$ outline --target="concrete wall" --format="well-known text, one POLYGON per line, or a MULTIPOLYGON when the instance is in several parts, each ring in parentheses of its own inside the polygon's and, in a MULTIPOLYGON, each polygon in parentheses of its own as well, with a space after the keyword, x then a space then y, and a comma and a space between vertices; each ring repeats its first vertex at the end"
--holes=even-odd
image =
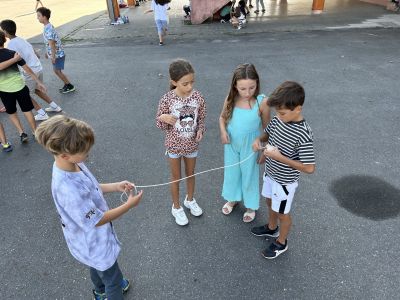
POLYGON ((191 3, 191 20, 192 24, 200 24, 213 15, 218 10, 229 2, 229 0, 192 0, 191 3))

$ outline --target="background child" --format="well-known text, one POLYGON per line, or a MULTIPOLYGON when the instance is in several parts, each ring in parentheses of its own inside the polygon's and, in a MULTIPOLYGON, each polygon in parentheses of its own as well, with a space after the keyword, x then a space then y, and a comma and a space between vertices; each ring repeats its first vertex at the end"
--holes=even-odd
MULTIPOLYGON (((253 153, 252 148, 252 144, 254 140, 260 133, 261 129, 267 125, 270 119, 270 111, 266 100, 263 95, 256 97, 259 94, 260 86, 259 76, 253 64, 240 64, 234 71, 229 93, 224 103, 219 122, 221 137, 221 141, 224 146, 224 159, 225 165, 229 165, 237 163, 246 158, 253 153)), ((257 156, 255 155, 243 163, 236 166, 224 169, 224 179, 222 197, 227 201, 222 209, 223 214, 229 215, 237 203, 243 200, 246 211, 243 217, 243 222, 250 222, 254 220, 255 216, 255 212, 259 207, 259 167, 257 163, 257 156)))
MULTIPOLYGON (((181 177, 181 158, 183 157, 185 168, 186 176, 193 175, 195 167, 198 150, 198 144, 201 140, 205 131, 206 103, 202 95, 197 91, 193 89, 194 81, 194 70, 190 63, 186 60, 178 59, 170 64, 169 70, 171 90, 161 98, 156 117, 156 123, 157 127, 165 131, 166 136, 165 143, 169 160, 172 176, 171 180, 179 180, 181 177)), ((179 182, 171 184, 171 192, 173 203, 171 212, 179 226, 188 224, 188 220, 179 200, 179 182)), ((187 194, 184 201, 184 206, 189 209, 192 215, 199 216, 202 214, 202 210, 198 205, 194 198, 195 178, 192 177, 186 180, 187 184, 187 194)))
POLYGON ((123 299, 121 294, 129 288, 129 281, 123 277, 118 265, 117 260, 120 250, 120 244, 115 233, 111 222, 121 216, 139 203, 143 194, 142 190, 138 195, 129 194, 127 202, 113 209, 109 209, 102 193, 131 191, 134 185, 127 181, 104 184, 99 184, 84 163, 94 142, 94 134, 92 129, 87 123, 60 115, 49 119, 41 124, 36 131, 37 141, 54 156, 54 160, 52 176, 52 194, 60 219, 64 235, 71 254, 80 262, 90 267, 90 275, 95 288, 93 292, 95 299, 123 299))
POLYGON ((265 9, 264 0, 256 0, 256 10, 253 12, 257 14, 259 13, 259 5, 260 3, 262 8, 262 12, 263 12, 267 11, 265 9))
POLYGON ((239 1, 239 2, 237 7, 233 9, 231 20, 230 20, 233 27, 238 29, 239 30, 245 25, 246 21, 246 17, 248 13, 246 12, 246 8, 245 3, 243 0, 239 1))
POLYGON ((1 147, 3 152, 8 152, 12 151, 12 145, 9 143, 7 141, 4 129, 2 124, 0 121, 0 141, 1 147))
POLYGON ((6 111, 9 116, 10 120, 19 132, 21 142, 24 143, 28 141, 28 135, 25 133, 17 113, 16 103, 18 103, 33 132, 36 130, 36 124, 32 113, 33 105, 29 94, 29 90, 26 86, 22 76, 19 71, 18 66, 21 66, 23 70, 35 80, 40 90, 44 91, 46 90, 44 86, 29 67, 28 67, 23 59, 14 51, 4 48, 4 44, 6 40, 4 32, 0 30, 0 97, 6 109, 6 111))
POLYGON ((264 180, 262 194, 266 199, 269 212, 268 224, 262 226, 252 228, 251 232, 257 236, 263 236, 278 237, 261 253, 265 258, 270 259, 275 258, 288 249, 287 238, 289 233, 291 222, 290 210, 295 192, 298 185, 298 180, 301 172, 310 174, 314 172, 315 168, 315 162, 313 146, 313 135, 310 127, 304 119, 302 115, 302 108, 304 103, 305 95, 303 87, 299 84, 295 82, 287 81, 280 85, 271 95, 268 100, 268 105, 276 110, 276 115, 265 129, 265 133, 253 143, 253 148, 256 152, 260 147, 260 142, 268 142, 269 146, 263 151, 266 158, 264 180), (278 223, 278 219, 281 227, 279 232, 278 223))
POLYGON ((151 5, 151 9, 145 11, 145 13, 154 12, 154 16, 158 34, 159 38, 159 45, 162 46, 164 45, 164 38, 167 33, 168 29, 168 18, 167 11, 169 8, 168 2, 169 4, 172 0, 152 0, 151 5))
POLYGON ((64 85, 59 91, 64 94, 69 93, 75 91, 75 86, 71 84, 67 76, 63 73, 65 61, 65 54, 60 37, 53 26, 49 21, 51 15, 51 11, 47 8, 43 7, 37 8, 37 17, 38 21, 44 25, 43 36, 46 48, 46 58, 50 58, 53 65, 53 69, 55 74, 63 81, 64 85))
POLYGON ((36 11, 39 5, 40 4, 43 8, 43 5, 41 1, 42 0, 36 0, 36 2, 35 11, 36 11))
MULTIPOLYGON (((40 62, 38 54, 34 50, 31 44, 22 38, 16 36, 16 23, 11 20, 3 20, 0 24, 1 29, 3 30, 6 36, 10 40, 7 46, 9 49, 19 53, 38 78, 43 82, 43 68, 40 62)), ((48 119, 49 117, 39 104, 34 100, 34 93, 45 101, 50 105, 45 111, 52 112, 60 112, 63 110, 53 101, 52 101, 48 94, 39 90, 36 83, 25 71, 20 69, 24 77, 25 83, 28 87, 30 92, 31 100, 35 109, 38 113, 35 117, 34 115, 36 121, 42 121, 48 119)))

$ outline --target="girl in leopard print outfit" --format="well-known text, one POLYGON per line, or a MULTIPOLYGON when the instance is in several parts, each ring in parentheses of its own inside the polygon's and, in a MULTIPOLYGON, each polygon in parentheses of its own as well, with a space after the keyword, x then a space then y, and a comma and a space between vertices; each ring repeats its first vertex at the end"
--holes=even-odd
MULTIPOLYGON (((159 103, 156 119, 156 123, 157 127, 165 131, 166 136, 165 140, 166 152, 169 158, 169 162, 173 181, 181 179, 181 163, 183 159, 185 167, 186 176, 194 175, 195 166, 199 143, 202 139, 205 131, 206 103, 201 93, 193 89, 195 76, 193 68, 189 62, 185 60, 179 59, 172 62, 169 67, 170 81, 170 91, 163 96, 159 103)), ((177 224, 182 226, 189 223, 184 210, 179 201, 179 182, 171 183, 171 193, 173 204, 171 212, 177 224)), ((202 215, 202 210, 194 198, 195 177, 191 177, 186 180, 187 184, 187 194, 184 201, 184 205, 194 217, 202 215)))

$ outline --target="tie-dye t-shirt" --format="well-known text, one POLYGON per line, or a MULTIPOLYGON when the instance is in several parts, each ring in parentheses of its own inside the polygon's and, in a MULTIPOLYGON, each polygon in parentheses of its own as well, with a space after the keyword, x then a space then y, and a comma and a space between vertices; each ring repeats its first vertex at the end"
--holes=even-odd
POLYGON ((55 42, 56 53, 55 57, 58 58, 65 56, 61 40, 53 25, 49 22, 48 24, 44 26, 43 36, 46 48, 46 50, 47 54, 50 58, 52 54, 52 50, 49 43, 49 40, 54 40, 55 42))
POLYGON ((182 98, 176 95, 175 90, 171 90, 161 98, 158 109, 156 119, 156 126, 166 132, 165 145, 169 153, 179 155, 187 155, 197 151, 198 149, 198 144, 195 140, 198 131, 201 130, 204 134, 205 130, 206 104, 204 99, 200 92, 194 90, 191 95, 185 98, 182 98), (159 117, 163 114, 170 114, 176 117, 177 121, 174 126, 170 125, 159 120, 159 117))
POLYGON ((98 182, 83 163, 78 164, 81 170, 80 172, 69 172, 59 169, 54 162, 52 177, 52 194, 59 216, 65 239, 72 255, 80 262, 102 272, 108 269, 116 262, 120 249, 120 244, 114 231, 111 222, 97 227, 95 226, 102 218, 105 212, 109 210, 98 182))

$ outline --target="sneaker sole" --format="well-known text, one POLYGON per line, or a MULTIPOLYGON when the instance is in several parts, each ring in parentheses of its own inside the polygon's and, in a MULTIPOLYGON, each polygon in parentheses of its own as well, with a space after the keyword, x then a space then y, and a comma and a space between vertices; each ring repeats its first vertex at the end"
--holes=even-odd
POLYGON ((128 281, 128 285, 124 288, 122 289, 123 293, 125 293, 129 290, 130 286, 131 286, 130 281, 128 281))
POLYGON ((202 215, 203 213, 203 212, 202 210, 200 214, 197 214, 193 213, 191 209, 184 204, 184 205, 190 212, 190 214, 196 217, 198 217, 202 215))
POLYGON ((254 236, 263 237, 271 237, 275 238, 279 236, 279 231, 273 234, 256 234, 252 232, 251 232, 254 236))
POLYGON ((273 259, 277 258, 277 257, 288 250, 288 247, 287 247, 283 250, 278 250, 278 252, 276 252, 276 256, 272 257, 269 257, 265 256, 263 252, 261 252, 261 255, 266 259, 271 259, 269 260, 273 259))
POLYGON ((183 223, 181 224, 176 221, 176 218, 175 220, 176 224, 180 226, 184 226, 188 225, 189 221, 188 221, 185 223, 183 223))
POLYGON ((53 113, 57 113, 62 112, 62 109, 58 110, 56 110, 45 108, 45 111, 48 112, 53 113))
POLYGON ((61 91, 62 94, 67 94, 75 91, 76 90, 74 87, 73 89, 66 91, 61 91))
POLYGON ((49 117, 45 118, 34 118, 36 122, 37 121, 44 121, 49 119, 49 117))
POLYGON ((184 226, 188 224, 189 222, 188 218, 187 221, 184 223, 179 223, 174 215, 171 213, 173 217, 175 220, 176 224, 180 226, 184 226))

